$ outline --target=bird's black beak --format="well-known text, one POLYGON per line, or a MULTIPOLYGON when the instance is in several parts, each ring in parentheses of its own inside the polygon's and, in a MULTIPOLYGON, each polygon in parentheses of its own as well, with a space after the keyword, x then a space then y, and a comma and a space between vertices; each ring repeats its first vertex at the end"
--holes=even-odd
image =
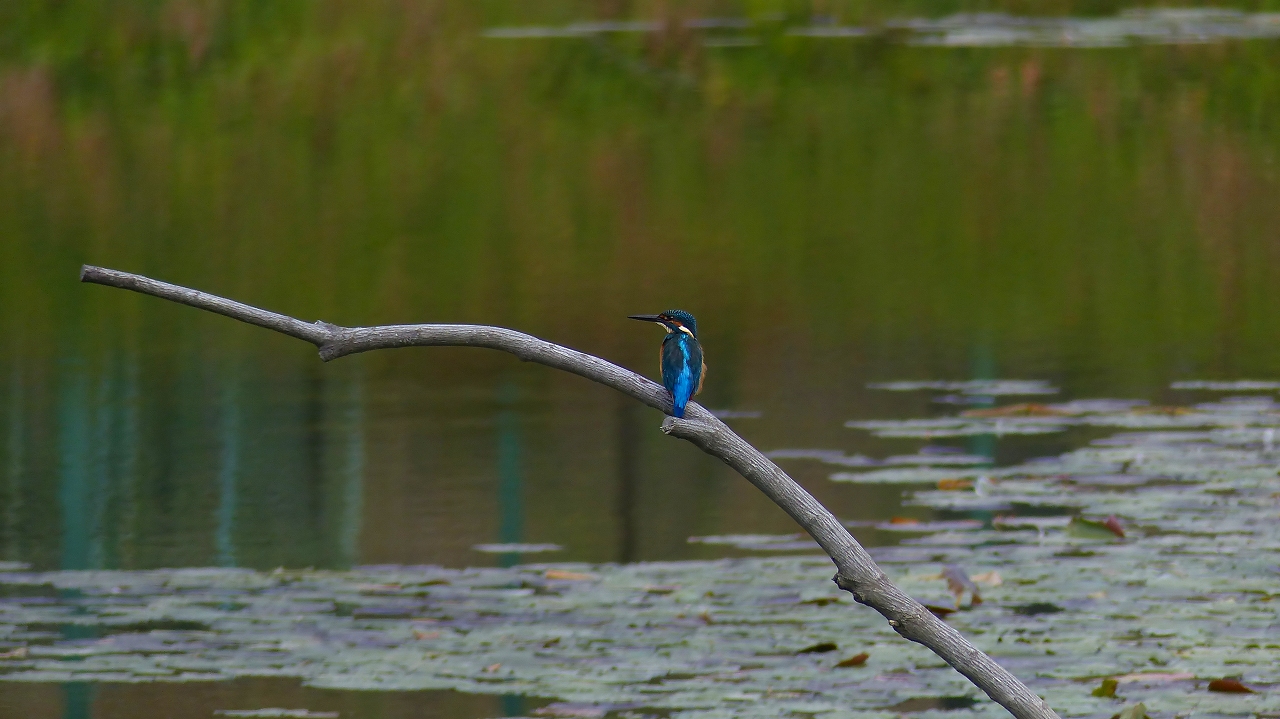
POLYGON ((632 315, 627 317, 630 319, 649 322, 660 322, 660 316, 655 314, 651 314, 649 315, 632 315))

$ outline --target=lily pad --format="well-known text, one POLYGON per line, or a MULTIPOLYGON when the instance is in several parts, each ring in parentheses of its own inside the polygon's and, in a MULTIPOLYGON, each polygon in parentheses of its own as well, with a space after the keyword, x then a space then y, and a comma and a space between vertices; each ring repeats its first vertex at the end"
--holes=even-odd
MULTIPOLYGON (((877 613, 835 593, 832 562, 823 556, 782 556, 623 565, 531 564, 508 568, 364 567, 345 572, 219 569, 34 573, 19 567, 0 575, 0 681, 191 682, 258 676, 296 677, 311 686, 356 689, 439 689, 546 697, 567 706, 695 719, 843 715, 889 719, 921 699, 971 696, 971 685, 924 648, 900 639, 877 613), (826 645, 851 646, 874 659, 873 670, 844 670, 840 653, 796 650, 826 645)), ((1231 434, 1280 427, 1280 413, 1249 402, 1196 413, 1210 428, 1123 430, 1122 442, 1093 444, 1034 462, 975 471, 973 490, 938 491, 934 472, 965 474, 970 469, 903 466, 862 473, 909 472, 931 478, 906 499, 925 510, 1005 506, 988 527, 981 521, 918 522, 906 543, 871 551, 891 579, 929 605, 1048 700, 1063 717, 1110 716, 1115 699, 1090 694, 1101 676, 1115 679, 1125 699, 1160 717, 1204 712, 1240 718, 1280 712, 1280 692, 1208 693, 1203 679, 1229 677, 1250 689, 1280 685, 1275 628, 1280 527, 1276 521, 1276 462, 1261 441, 1231 434), (1126 529, 1126 540, 1090 541, 1070 535, 1068 512, 1088 518, 1115 515, 1126 529), (982 602, 957 607, 944 576, 970 594, 982 576, 982 602), (1098 482, 1096 478, 1131 475, 1160 481, 1098 482)), ((804 535, 739 535, 696 537, 699 542, 743 549, 816 548, 804 535)), ((1121 427, 1145 415, 1135 408, 1103 410, 1121 427)), ((1003 717, 1000 707, 980 699, 965 716, 1003 717)))

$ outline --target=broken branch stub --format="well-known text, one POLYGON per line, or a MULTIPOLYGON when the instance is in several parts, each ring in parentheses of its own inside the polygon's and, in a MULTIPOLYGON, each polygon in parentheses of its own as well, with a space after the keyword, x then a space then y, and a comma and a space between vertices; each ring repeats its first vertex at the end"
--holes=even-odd
MULTIPOLYGON (((884 616, 899 635, 930 649, 1018 719, 1058 719, 1056 713, 1039 697, 995 661, 893 584, 832 513, 772 462, 703 407, 690 402, 684 420, 668 416, 662 425, 662 432, 687 441, 729 465, 778 505, 814 538, 837 566, 836 585, 884 616)), ((480 325, 425 324, 346 328, 319 321, 311 323, 210 294, 128 273, 87 265, 81 269, 81 281, 139 292, 212 312, 316 344, 323 361, 377 349, 416 346, 454 346, 483 347, 510 353, 521 359, 569 372, 612 388, 669 415, 672 399, 662 386, 638 374, 599 358, 510 329, 480 325)))

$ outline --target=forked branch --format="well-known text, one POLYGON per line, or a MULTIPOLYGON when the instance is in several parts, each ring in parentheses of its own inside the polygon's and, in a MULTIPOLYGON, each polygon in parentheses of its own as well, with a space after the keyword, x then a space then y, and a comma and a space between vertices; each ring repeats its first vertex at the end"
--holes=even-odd
MULTIPOLYGON (((926 646, 1019 719, 1057 719, 1055 712, 1013 675, 889 581, 870 556, 829 511, 783 471, 704 408, 690 402, 684 419, 666 418, 661 431, 688 441, 732 467, 778 505, 814 538, 839 569, 834 581, 857 601, 878 611, 902 637, 926 646)), ((481 325, 428 324, 348 328, 321 322, 310 323, 212 295, 133 274, 84 265, 80 280, 130 290, 217 313, 316 344, 323 361, 376 349, 415 346, 464 346, 489 348, 578 375, 617 390, 649 406, 670 414, 672 400, 664 388, 647 378, 602 359, 513 330, 481 325)))

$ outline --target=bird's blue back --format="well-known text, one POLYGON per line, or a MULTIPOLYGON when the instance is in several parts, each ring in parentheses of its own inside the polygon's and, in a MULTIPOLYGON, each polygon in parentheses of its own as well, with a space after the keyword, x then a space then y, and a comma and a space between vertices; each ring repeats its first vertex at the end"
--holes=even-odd
POLYGON ((701 388, 703 365, 703 353, 698 340, 686 332, 676 331, 668 334, 664 339, 661 351, 661 371, 663 383, 673 398, 673 415, 678 418, 683 418, 687 403, 701 388))

